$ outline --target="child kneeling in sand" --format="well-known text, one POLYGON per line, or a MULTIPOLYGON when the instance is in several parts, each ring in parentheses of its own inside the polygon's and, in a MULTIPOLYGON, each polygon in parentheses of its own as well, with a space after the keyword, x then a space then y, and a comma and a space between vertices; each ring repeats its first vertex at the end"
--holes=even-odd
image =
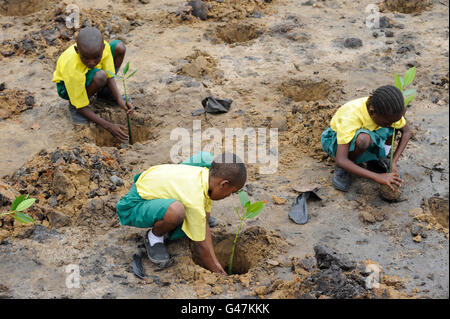
POLYGON ((116 205, 117 214, 122 225, 126 225, 143 228, 152 228, 146 232, 145 243, 149 259, 155 264, 161 267, 169 265, 170 257, 164 244, 164 235, 168 235, 170 240, 187 237, 193 241, 196 252, 204 266, 211 271, 226 274, 216 257, 211 238, 209 220, 213 200, 219 200, 227 197, 241 189, 245 184, 247 176, 245 165, 235 154, 225 153, 214 158, 212 163, 191 160, 178 164, 167 164, 154 166, 135 176, 132 188, 116 205))
POLYGON ((58 96, 71 102, 69 108, 73 123, 82 124, 86 123, 90 120, 96 123, 108 131, 117 139, 123 141, 128 140, 128 136, 122 130, 127 128, 121 125, 111 123, 95 114, 89 107, 90 102, 89 98, 95 95, 117 103, 125 111, 130 114, 133 112, 134 108, 129 100, 126 104, 120 95, 113 76, 119 69, 123 61, 126 49, 122 41, 117 40, 107 43, 98 29, 91 27, 86 27, 80 30, 77 39, 77 43, 71 46, 62 53, 58 59, 56 69, 54 72, 52 81, 56 83, 58 96))
POLYGON ((351 174, 371 179, 380 184, 388 185, 394 191, 393 185, 401 186, 402 181, 397 166, 397 161, 405 148, 412 134, 411 130, 404 117, 406 110, 402 93, 399 89, 393 86, 388 85, 377 88, 370 96, 350 101, 339 108, 331 120, 330 126, 322 133, 321 140, 323 150, 336 159, 336 165, 332 183, 335 188, 342 191, 348 191, 351 184, 351 174), (392 140, 393 128, 400 130, 401 138, 393 156, 392 172, 388 173, 390 160, 386 157, 389 155, 392 140), (357 165, 365 162, 367 163, 367 169, 357 165))

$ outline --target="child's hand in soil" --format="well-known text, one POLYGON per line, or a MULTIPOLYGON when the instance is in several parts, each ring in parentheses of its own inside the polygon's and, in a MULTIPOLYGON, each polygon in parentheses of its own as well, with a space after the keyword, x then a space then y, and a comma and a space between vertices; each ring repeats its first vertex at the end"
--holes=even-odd
POLYGON ((124 142, 128 141, 128 135, 123 132, 123 130, 126 130, 126 127, 122 125, 118 124, 111 124, 108 129, 109 132, 118 140, 122 142, 124 142))
POLYGON ((132 114, 134 111, 134 106, 129 100, 125 105, 125 103, 122 99, 119 105, 124 111, 126 111, 127 114, 132 114))
POLYGON ((393 185, 397 185, 399 188, 401 185, 401 184, 403 181, 400 177, 398 173, 392 172, 393 173, 388 173, 378 174, 376 179, 375 180, 377 183, 389 186, 394 192, 395 190, 393 186, 393 185))

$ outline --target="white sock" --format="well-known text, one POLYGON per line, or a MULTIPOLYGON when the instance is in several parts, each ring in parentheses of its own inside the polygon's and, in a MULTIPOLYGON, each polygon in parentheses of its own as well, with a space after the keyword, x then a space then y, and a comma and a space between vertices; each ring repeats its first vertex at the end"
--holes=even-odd
POLYGON ((391 145, 384 145, 384 149, 386 154, 386 157, 390 158, 389 157, 391 147, 391 145))
POLYGON ((164 241, 164 236, 158 236, 154 235, 152 231, 148 232, 148 238, 151 246, 155 245, 157 243, 163 243, 164 241))

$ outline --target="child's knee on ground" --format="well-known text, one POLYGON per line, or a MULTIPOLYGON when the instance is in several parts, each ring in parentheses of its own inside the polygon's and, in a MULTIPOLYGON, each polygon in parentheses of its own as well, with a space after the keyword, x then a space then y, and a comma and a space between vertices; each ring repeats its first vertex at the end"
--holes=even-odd
POLYGON ((370 135, 366 133, 359 133, 356 140, 355 150, 365 151, 366 150, 370 147, 371 143, 372 143, 370 135))

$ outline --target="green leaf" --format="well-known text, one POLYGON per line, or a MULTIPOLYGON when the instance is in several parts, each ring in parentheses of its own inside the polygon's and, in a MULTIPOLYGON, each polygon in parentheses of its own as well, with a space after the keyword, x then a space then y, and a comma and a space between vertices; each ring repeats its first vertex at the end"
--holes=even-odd
POLYGON ((418 91, 415 89, 407 89, 409 90, 405 90, 403 93, 404 98, 405 97, 416 93, 418 91))
POLYGON ((404 85, 404 78, 402 77, 398 78, 400 79, 401 85, 401 90, 402 92, 405 86, 404 85))
POLYGON ((125 67, 124 66, 123 74, 126 75, 129 69, 129 63, 128 61, 125 67))
POLYGON ((265 206, 265 203, 261 201, 257 202, 255 202, 249 205, 246 210, 245 217, 245 218, 249 219, 254 218, 259 215, 259 214, 265 206))
POLYGON ((137 71, 136 69, 132 74, 127 77, 127 79, 131 78, 137 71))
POLYGON ((29 223, 33 223, 35 222, 33 218, 32 218, 28 215, 20 212, 16 212, 18 213, 11 214, 12 217, 21 222, 26 224, 29 223))
POLYGON ((17 197, 16 198, 13 202, 10 209, 12 210, 10 211, 15 211, 18 205, 25 199, 25 195, 21 195, 17 197))
POLYGON ((37 199, 32 198, 31 199, 27 199, 23 201, 19 204, 15 210, 20 212, 28 208, 33 205, 36 200, 37 199))
POLYGON ((248 195, 245 191, 239 191, 238 193, 241 204, 245 209, 247 207, 247 203, 251 202, 250 201, 248 195))
POLYGON ((396 73, 394 73, 394 81, 395 87, 396 87, 402 91, 402 85, 399 75, 396 73))
POLYGON ((412 83, 415 77, 416 73, 416 67, 412 67, 405 73, 404 80, 404 87, 405 87, 412 83))
POLYGON ((240 215, 237 207, 234 207, 234 209, 236 213, 239 218, 240 220, 241 218, 241 216, 240 215))
POLYGON ((405 98, 405 106, 406 106, 416 97, 415 93, 414 95, 411 95, 405 98))

